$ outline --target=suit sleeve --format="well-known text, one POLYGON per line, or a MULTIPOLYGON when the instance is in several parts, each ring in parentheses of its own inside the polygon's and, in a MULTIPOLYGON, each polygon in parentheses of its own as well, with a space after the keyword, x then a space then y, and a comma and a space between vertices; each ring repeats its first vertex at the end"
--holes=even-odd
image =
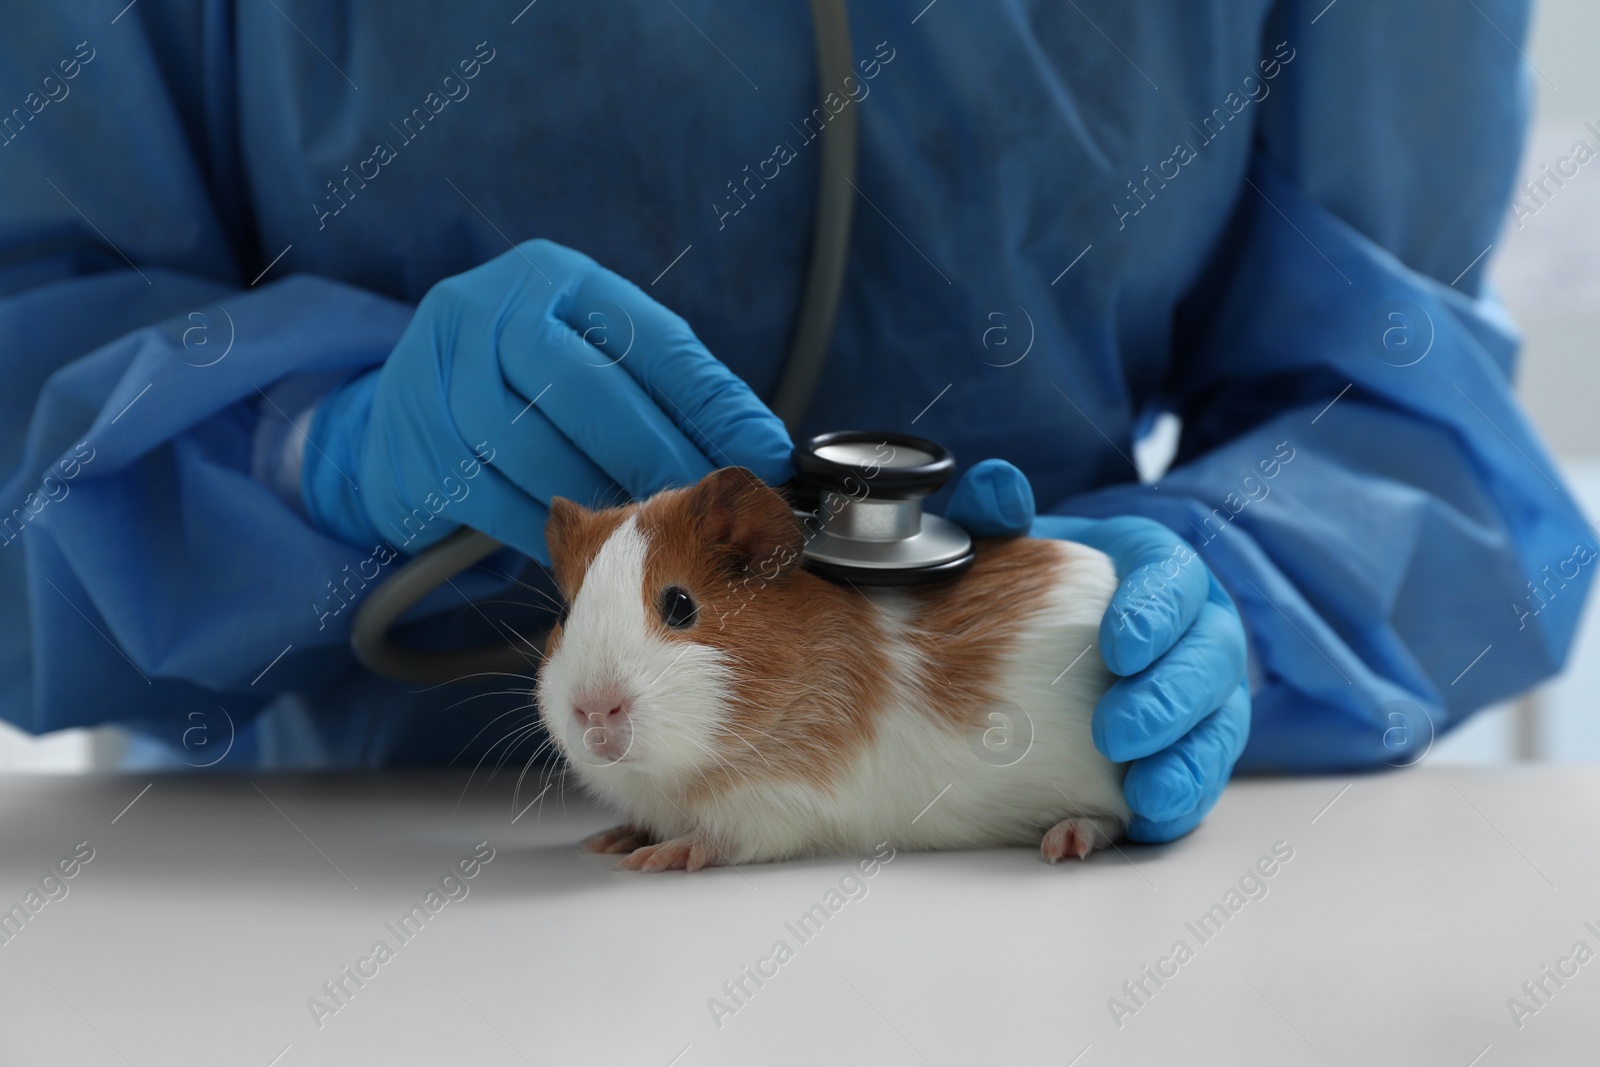
POLYGON ((55 3, 13 20, 0 39, 0 100, 17 106, 0 121, 0 434, 0 716, 32 732, 115 721, 160 729, 174 742, 188 713, 223 706, 246 720, 280 692, 325 683, 349 670, 347 613, 332 612, 338 586, 372 554, 322 538, 252 473, 252 444, 263 419, 280 418, 266 396, 289 376, 333 373, 382 361, 411 316, 407 306, 327 279, 285 275, 251 221, 236 129, 230 4, 134 4, 114 20, 104 5, 55 3))
POLYGON ((1258 115, 1254 155, 1225 238, 1179 315, 1179 345, 1165 397, 1184 425, 1174 467, 1154 485, 1117 486, 1065 502, 1056 510, 1088 515, 1142 514, 1159 520, 1193 542, 1241 609, 1251 643, 1255 719, 1240 769, 1310 771, 1414 762, 1435 738, 1487 704, 1516 694, 1561 669, 1594 571, 1596 539, 1511 391, 1517 337, 1484 278, 1510 198, 1529 108, 1529 70, 1518 49, 1529 19, 1521 0, 1329 5, 1282 3, 1270 21, 1263 56, 1285 43, 1297 53, 1258 115))

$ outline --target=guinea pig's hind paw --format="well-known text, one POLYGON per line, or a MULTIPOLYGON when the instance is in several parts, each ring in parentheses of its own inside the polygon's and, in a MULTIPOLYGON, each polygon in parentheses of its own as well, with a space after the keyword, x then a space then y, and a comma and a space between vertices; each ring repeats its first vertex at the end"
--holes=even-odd
POLYGON ((726 862, 719 850, 702 837, 689 835, 652 845, 637 848, 618 862, 615 869, 644 871, 683 870, 691 872, 707 867, 722 865, 726 862))
POLYGON ((1122 828, 1119 820, 1104 816, 1084 816, 1062 820, 1046 832, 1041 844, 1041 855, 1045 862, 1055 864, 1069 857, 1084 859, 1093 851, 1109 845, 1122 828))
POLYGON ((583 840, 579 846, 582 851, 594 853, 618 853, 629 852, 651 843, 651 838, 648 832, 628 824, 624 824, 593 835, 583 840))

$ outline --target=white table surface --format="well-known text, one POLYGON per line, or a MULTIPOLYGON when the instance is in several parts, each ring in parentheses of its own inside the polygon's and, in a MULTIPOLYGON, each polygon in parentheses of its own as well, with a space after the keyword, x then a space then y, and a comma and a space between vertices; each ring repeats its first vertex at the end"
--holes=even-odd
POLYGON ((155 778, 0 778, 0 908, 10 907, 81 840, 95 856, 0 949, 0 1064, 148 1065, 479 1064, 991 1064, 1557 1065, 1600 1062, 1600 957, 1581 966, 1519 1029, 1505 1002, 1582 940, 1599 953, 1600 837, 1600 769, 1571 767, 1488 772, 1426 767, 1376 776, 1236 783, 1200 832, 1171 847, 1129 847, 1052 869, 1027 850, 895 855, 804 944, 787 927, 855 868, 847 858, 658 875, 612 872, 610 858, 578 854, 576 840, 612 820, 569 794, 515 817, 510 776, 388 775, 297 778, 155 778), (485 838, 495 857, 405 945, 385 928, 485 838), (1281 840, 1294 855, 1204 944, 1187 928, 1281 840), (306 1002, 382 938, 395 952, 319 1029, 306 1002), (782 939, 794 953, 718 1027, 707 1002, 782 939), (1119 1028, 1107 1005, 1182 938, 1193 953, 1119 1028))

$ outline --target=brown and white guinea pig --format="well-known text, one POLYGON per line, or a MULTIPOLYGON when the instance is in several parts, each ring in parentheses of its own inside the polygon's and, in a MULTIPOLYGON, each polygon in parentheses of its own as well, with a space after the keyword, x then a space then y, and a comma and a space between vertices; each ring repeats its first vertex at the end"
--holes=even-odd
POLYGON ((870 850, 887 841, 904 850, 1039 845, 1045 861, 1082 856, 1120 837, 1130 813, 1121 790, 1125 766, 1107 761, 1090 739, 1091 710, 1112 679, 1097 649, 1098 627, 1118 581, 1106 555, 1077 543, 1023 538, 979 539, 972 567, 958 577, 922 587, 858 588, 825 580, 800 566, 805 531, 783 496, 741 467, 717 469, 693 487, 664 491, 643 502, 593 512, 561 497, 553 501, 546 532, 554 574, 569 609, 548 637, 535 691, 544 724, 583 784, 625 813, 627 823, 583 842, 589 852, 627 853, 619 867, 656 871, 870 850))

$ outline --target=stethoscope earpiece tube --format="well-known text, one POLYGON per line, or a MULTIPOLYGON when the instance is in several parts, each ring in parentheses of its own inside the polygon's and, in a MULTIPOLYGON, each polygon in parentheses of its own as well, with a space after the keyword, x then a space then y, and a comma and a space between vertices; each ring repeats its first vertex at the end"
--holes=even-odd
MULTIPOLYGON (((936 490, 955 468, 951 458, 935 483, 931 471, 909 474, 880 464, 868 482, 878 495, 869 503, 830 513, 828 490, 820 492, 818 510, 807 512, 819 530, 806 549, 806 563, 814 572, 858 584, 904 584, 932 580, 963 570, 971 559, 970 539, 957 527, 933 516, 921 516, 919 529, 898 549, 861 539, 862 522, 891 521, 910 531, 911 509, 920 516, 919 496, 936 490), (891 496, 908 477, 933 486, 914 496, 891 496)), ((853 215, 859 135, 858 107, 846 107, 831 118, 819 139, 819 177, 808 268, 795 330, 770 407, 794 435, 810 406, 831 342, 846 269, 853 215)), ((403 614, 435 588, 499 550, 501 542, 466 527, 418 554, 363 600, 355 617, 350 644, 358 660, 372 672, 407 683, 434 684, 488 671, 527 675, 537 656, 511 644, 445 652, 406 648, 390 642, 388 630, 403 614)), ((810 0, 816 46, 819 98, 840 87, 853 71, 846 0, 810 0)), ((849 436, 834 434, 805 444, 824 480, 838 472, 827 456, 849 436)), ((892 439, 948 458, 946 450, 908 435, 868 434, 873 446, 892 439)), ((834 497, 850 496, 852 488, 842 484, 834 497)))
POLYGON ((463 527, 412 558, 361 602, 354 619, 350 641, 356 659, 374 673, 405 683, 431 685, 481 673, 502 673, 530 676, 539 657, 536 648, 507 644, 448 651, 424 650, 397 645, 390 640, 389 630, 406 611, 438 587, 505 547, 499 541, 475 529, 463 527))
MULTIPOLYGON (((815 393, 832 338, 846 269, 853 217, 859 136, 858 107, 845 107, 831 118, 819 136, 820 153, 816 205, 805 288, 797 314, 795 331, 770 408, 795 435, 815 393)), ((846 0, 811 0, 820 99, 839 89, 854 72, 846 0)))

